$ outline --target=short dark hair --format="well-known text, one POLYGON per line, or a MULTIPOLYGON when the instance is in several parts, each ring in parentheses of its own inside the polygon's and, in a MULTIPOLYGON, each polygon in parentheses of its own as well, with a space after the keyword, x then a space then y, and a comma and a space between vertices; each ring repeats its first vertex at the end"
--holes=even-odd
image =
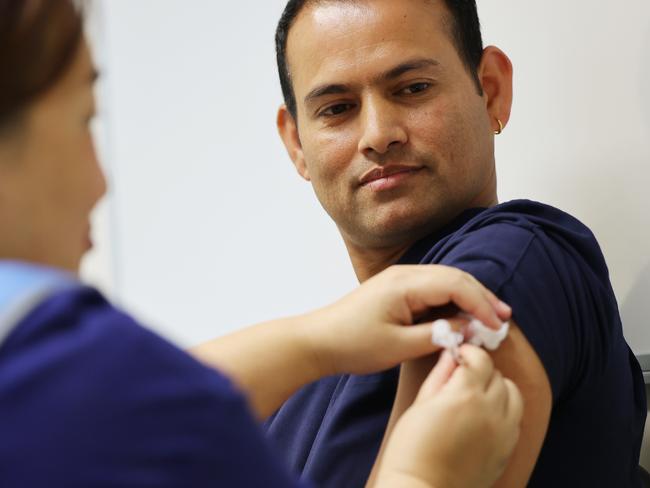
POLYGON ((0 80, 0 131, 10 128, 27 106, 56 83, 71 64, 83 38, 83 20, 79 7, 70 0, 0 0, 0 80))
MULTIPOLYGON (((453 41, 462 61, 474 79, 480 94, 482 94, 482 90, 478 75, 478 68, 482 59, 483 45, 480 23, 475 0, 443 0, 451 14, 451 22, 450 29, 453 41)), ((285 103, 289 112, 296 118, 297 106, 286 54, 289 32, 300 12, 309 4, 333 0, 289 0, 281 17, 276 32, 276 47, 277 61, 280 81, 285 103)))

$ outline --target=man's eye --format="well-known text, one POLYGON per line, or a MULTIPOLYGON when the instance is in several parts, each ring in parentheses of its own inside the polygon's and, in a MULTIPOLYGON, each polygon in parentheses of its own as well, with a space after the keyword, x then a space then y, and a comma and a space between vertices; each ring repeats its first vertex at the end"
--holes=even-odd
POLYGON ((431 84, 426 82, 419 82, 421 83, 417 83, 410 85, 402 90, 399 92, 408 95, 416 94, 424 91, 430 88, 431 84))
POLYGON ((327 108, 320 113, 320 115, 325 116, 335 116, 340 115, 353 108, 355 106, 352 104, 337 104, 327 108))

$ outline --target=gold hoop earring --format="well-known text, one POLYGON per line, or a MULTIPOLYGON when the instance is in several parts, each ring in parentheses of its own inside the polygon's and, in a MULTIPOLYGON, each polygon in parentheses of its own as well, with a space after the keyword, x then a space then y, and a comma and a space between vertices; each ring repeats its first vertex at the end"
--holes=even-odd
POLYGON ((499 125, 499 129, 495 131, 494 132, 495 135, 501 135, 504 129, 504 126, 500 119, 498 118, 496 119, 499 125))

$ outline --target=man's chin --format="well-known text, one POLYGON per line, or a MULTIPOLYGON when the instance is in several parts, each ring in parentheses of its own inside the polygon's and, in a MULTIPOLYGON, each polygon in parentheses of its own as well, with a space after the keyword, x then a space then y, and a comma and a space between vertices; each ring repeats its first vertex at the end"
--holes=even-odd
POLYGON ((377 248, 408 247, 420 239, 436 231, 439 226, 435 220, 425 218, 409 219, 403 218, 371 222, 370 225, 358 226, 354 236, 351 238, 357 246, 365 248, 377 248))

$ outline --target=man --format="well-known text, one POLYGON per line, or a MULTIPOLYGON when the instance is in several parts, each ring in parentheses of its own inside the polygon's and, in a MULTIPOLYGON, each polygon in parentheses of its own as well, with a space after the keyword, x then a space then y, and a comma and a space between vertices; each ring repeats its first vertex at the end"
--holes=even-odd
MULTIPOLYGON (((340 230, 358 278, 362 282, 393 263, 441 263, 467 271, 514 307, 510 336, 493 356, 498 367, 521 388, 526 404, 521 437, 512 460, 496 486, 639 486, 637 466, 645 415, 645 395, 640 370, 623 337, 619 315, 604 260, 593 234, 581 223, 557 209, 525 200, 498 205, 493 137, 503 131, 509 119, 512 99, 512 66, 506 55, 494 46, 484 49, 474 0, 290 0, 277 31, 278 62, 285 102, 278 115, 279 131, 299 175, 312 183, 315 193, 340 230)), ((362 486, 368 477, 385 433, 412 399, 418 383, 433 362, 404 364, 401 369, 370 376, 336 376, 308 386, 286 403, 266 424, 267 433, 288 456, 294 468, 323 486, 362 486)))

